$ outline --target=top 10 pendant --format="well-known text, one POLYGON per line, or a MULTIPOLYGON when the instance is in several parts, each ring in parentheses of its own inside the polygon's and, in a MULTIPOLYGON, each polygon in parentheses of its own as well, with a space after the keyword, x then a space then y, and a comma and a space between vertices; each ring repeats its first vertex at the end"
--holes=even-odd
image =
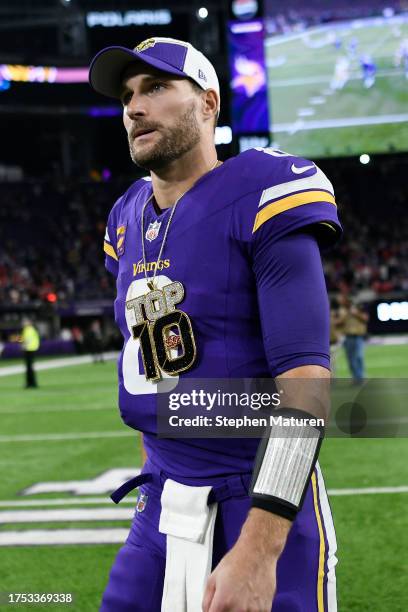
POLYGON ((186 313, 176 308, 176 305, 184 299, 185 292, 182 283, 177 281, 166 285, 161 289, 155 288, 149 283, 150 292, 126 301, 126 310, 133 310, 136 322, 132 327, 133 339, 139 338, 146 379, 153 382, 161 379, 161 370, 169 375, 174 376, 191 368, 196 359, 196 345, 190 319, 186 313))

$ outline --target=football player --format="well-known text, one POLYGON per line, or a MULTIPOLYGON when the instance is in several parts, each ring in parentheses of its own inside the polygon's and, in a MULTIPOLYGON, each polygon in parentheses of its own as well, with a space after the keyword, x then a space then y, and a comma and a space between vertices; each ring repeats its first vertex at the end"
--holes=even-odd
POLYGON ((362 73, 363 84, 366 89, 371 88, 375 83, 376 76, 377 72, 377 65, 372 57, 369 53, 364 53, 360 58, 360 65, 362 73))
POLYGON ((166 38, 150 38, 133 49, 114 47, 103 49, 90 64, 90 83, 97 92, 121 100, 131 159, 150 174, 132 184, 114 205, 108 220, 105 239, 106 267, 118 279, 114 315, 125 340, 119 363, 119 405, 122 418, 128 426, 142 432, 147 458, 140 476, 126 483, 111 496, 117 502, 132 489, 139 486, 139 498, 131 530, 113 565, 102 603, 102 612, 200 612, 239 611, 310 612, 336 609, 335 568, 336 539, 322 475, 316 460, 322 433, 306 410, 294 401, 280 408, 281 415, 303 415, 310 435, 288 435, 274 426, 266 439, 166 438, 157 436, 157 402, 161 392, 187 378, 278 378, 281 382, 294 380, 329 380, 329 308, 319 249, 335 243, 340 232, 332 184, 313 162, 273 149, 251 149, 222 163, 218 160, 213 136, 220 107, 220 89, 215 69, 205 56, 187 42, 166 38))

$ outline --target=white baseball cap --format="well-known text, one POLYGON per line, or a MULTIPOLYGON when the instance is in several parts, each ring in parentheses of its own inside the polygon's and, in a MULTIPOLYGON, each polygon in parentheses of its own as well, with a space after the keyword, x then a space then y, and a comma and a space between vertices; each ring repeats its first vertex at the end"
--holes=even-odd
POLYGON ((214 89, 218 96, 218 111, 220 106, 220 89, 217 74, 211 62, 199 51, 188 42, 171 38, 159 37, 155 37, 144 40, 133 49, 119 46, 113 46, 102 49, 92 60, 89 72, 89 81, 94 90, 102 94, 115 98, 119 98, 122 90, 122 76, 126 67, 136 62, 140 62, 141 70, 144 63, 168 73, 191 79, 199 85, 203 90, 214 89))

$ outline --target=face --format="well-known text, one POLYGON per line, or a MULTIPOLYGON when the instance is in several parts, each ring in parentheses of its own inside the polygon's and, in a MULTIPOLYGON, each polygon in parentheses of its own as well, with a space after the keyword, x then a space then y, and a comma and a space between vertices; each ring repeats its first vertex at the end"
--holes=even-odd
POLYGON ((139 166, 149 170, 155 170, 165 167, 174 160, 178 159, 191 150, 199 143, 201 137, 198 114, 199 102, 199 97, 188 80, 171 75, 146 67, 146 72, 137 75, 135 67, 130 66, 124 73, 122 94, 121 99, 123 106, 123 119, 128 138, 130 154, 133 162, 139 166))
POLYGON ((338 299, 339 304, 344 307, 348 308, 351 304, 351 302, 349 298, 345 295, 340 295, 338 299))

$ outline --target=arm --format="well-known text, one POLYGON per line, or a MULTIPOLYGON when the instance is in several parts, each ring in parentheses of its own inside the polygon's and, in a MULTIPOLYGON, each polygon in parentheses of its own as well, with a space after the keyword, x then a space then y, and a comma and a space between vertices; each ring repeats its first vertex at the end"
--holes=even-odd
POLYGON ((343 308, 341 308, 338 312, 335 317, 335 322, 338 327, 341 327, 344 323, 347 317, 347 310, 343 308))
POLYGON ((369 319, 369 315, 358 307, 352 307, 351 310, 351 314, 356 317, 359 321, 366 323, 369 319))
MULTIPOLYGON (((265 264, 265 251, 261 261, 254 266, 257 279, 259 308, 262 322, 265 348, 271 371, 279 379, 279 385, 289 397, 289 406, 321 417, 327 410, 326 399, 319 398, 316 411, 316 384, 330 378, 329 363, 329 312, 327 296, 317 243, 312 236, 304 234, 288 235, 268 248, 268 258, 265 264), (300 379, 308 384, 298 384, 300 379)), ((276 565, 285 545, 293 519, 278 514, 258 507, 253 507, 249 513, 236 544, 222 560, 209 578, 203 604, 204 612, 234 611, 240 609, 262 611, 270 611, 276 587, 276 565)))
MULTIPOLYGON (((240 538, 247 550, 254 550, 258 555, 261 550, 266 560, 270 558, 272 562, 276 562, 283 550, 292 523, 287 519, 268 511, 255 507, 250 510, 242 531, 240 538)), ((330 380, 330 371, 320 366, 310 365, 291 369, 280 375, 277 379, 281 388, 285 388, 285 380, 305 380, 306 384, 295 384, 286 388, 291 394, 291 405, 301 406, 313 402, 312 394, 313 384, 307 385, 307 381, 316 380, 320 392, 322 386, 319 382, 323 379, 330 380), (310 396, 307 400, 303 394, 305 390, 310 396)), ((326 416, 329 411, 326 404, 326 416)), ((319 416, 316 412, 315 416, 319 416)))
MULTIPOLYGON (((236 544, 224 558, 211 575, 208 582, 203 605, 203 612, 234 612, 239 609, 257 612, 270 612, 271 607, 276 588, 276 567, 280 556, 284 550, 292 522, 284 517, 257 507, 252 507, 249 513, 236 544)), ((284 379, 330 379, 330 371, 320 366, 310 365, 291 369, 279 376, 279 384, 284 384, 284 379)), ((302 385, 295 385, 295 389, 301 391, 302 385)))

